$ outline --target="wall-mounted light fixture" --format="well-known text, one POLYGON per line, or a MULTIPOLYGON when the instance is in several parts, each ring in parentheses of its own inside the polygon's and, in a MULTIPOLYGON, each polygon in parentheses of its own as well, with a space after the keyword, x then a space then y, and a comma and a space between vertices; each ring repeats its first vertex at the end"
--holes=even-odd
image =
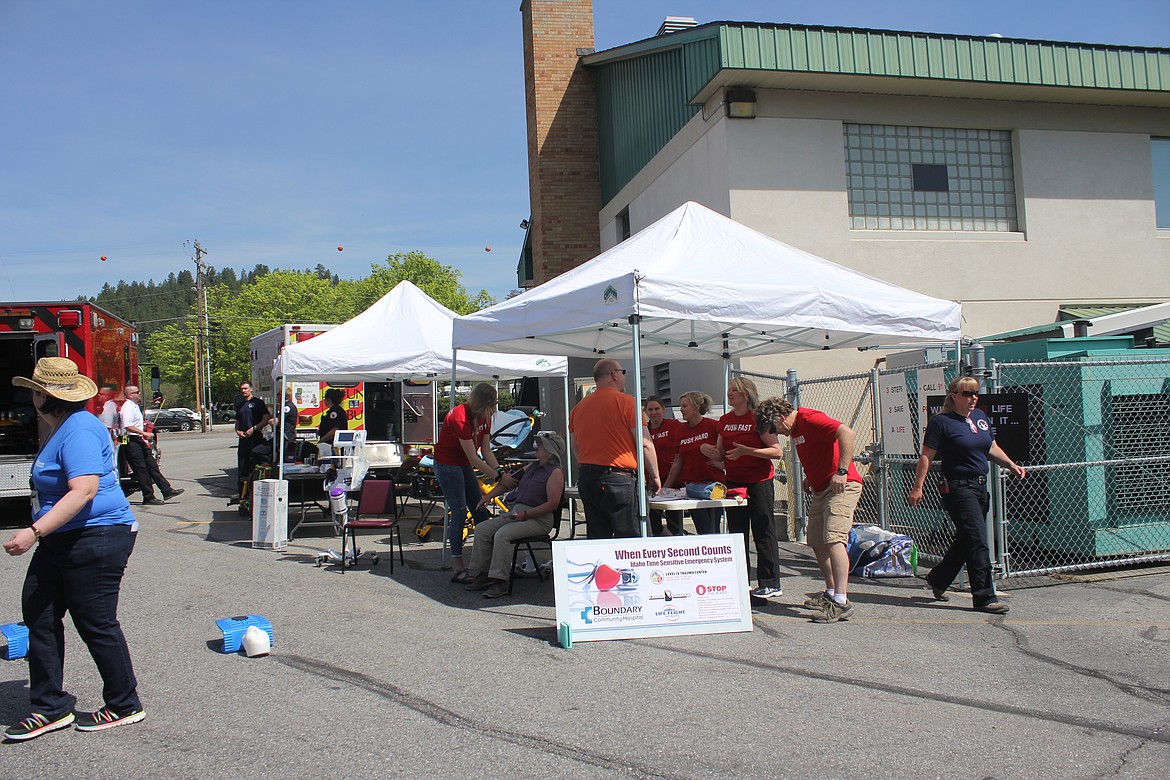
POLYGON ((522 219, 519 225, 520 229, 524 230, 528 230, 530 224, 528 219, 522 219))
POLYGON ((753 90, 739 89, 728 89, 725 94, 726 116, 730 118, 756 118, 756 94, 753 90))

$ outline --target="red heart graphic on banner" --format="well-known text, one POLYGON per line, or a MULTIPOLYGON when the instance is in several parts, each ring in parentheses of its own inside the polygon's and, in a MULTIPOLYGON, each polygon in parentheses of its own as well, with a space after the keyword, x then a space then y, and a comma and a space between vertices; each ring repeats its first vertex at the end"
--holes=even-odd
POLYGON ((605 564, 600 564, 596 570, 594 580, 598 590, 605 591, 611 590, 617 586, 621 579, 620 573, 612 568, 605 564))

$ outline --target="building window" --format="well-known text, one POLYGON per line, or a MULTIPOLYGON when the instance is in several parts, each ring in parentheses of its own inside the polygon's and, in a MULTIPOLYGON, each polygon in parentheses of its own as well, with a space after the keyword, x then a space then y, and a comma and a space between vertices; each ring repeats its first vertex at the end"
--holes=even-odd
POLYGON ((1007 131, 856 124, 846 123, 845 130, 846 167, 851 228, 867 230, 976 231, 1014 232, 1018 227, 1011 134, 1007 131))
POLYGON ((913 163, 912 168, 912 184, 914 192, 949 192, 949 183, 947 166, 943 164, 913 163))
POLYGON ((617 227, 617 237, 619 243, 628 239, 631 234, 629 210, 628 207, 620 212, 616 217, 617 227))
POLYGON ((1153 166, 1153 178, 1157 229, 1170 229, 1170 138, 1152 138, 1151 143, 1153 166))

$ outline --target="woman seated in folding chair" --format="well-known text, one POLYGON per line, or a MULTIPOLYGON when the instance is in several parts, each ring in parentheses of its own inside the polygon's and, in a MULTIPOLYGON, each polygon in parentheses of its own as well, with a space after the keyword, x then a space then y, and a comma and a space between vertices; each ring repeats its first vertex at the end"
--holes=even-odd
MULTIPOLYGON (((473 550, 468 569, 473 578, 466 590, 485 590, 484 597, 497 598, 507 593, 509 569, 513 551, 513 540, 550 533, 558 521, 565 480, 561 465, 565 451, 565 441, 560 435, 549 431, 539 431, 535 438, 536 463, 526 467, 517 486, 504 500, 511 510, 476 525, 473 550)), ((479 503, 482 507, 508 488, 499 485, 482 497, 479 503)))

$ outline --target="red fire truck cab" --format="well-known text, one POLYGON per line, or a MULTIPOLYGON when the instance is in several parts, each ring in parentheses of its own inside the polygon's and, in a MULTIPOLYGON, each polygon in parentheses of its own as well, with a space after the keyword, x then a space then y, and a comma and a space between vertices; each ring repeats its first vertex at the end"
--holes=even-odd
MULTIPOLYGON (((30 496, 29 481, 32 461, 39 446, 37 420, 29 389, 12 386, 13 376, 30 376, 40 357, 67 357, 77 364, 80 372, 94 380, 99 386, 138 384, 138 333, 133 325, 94 304, 76 301, 41 303, 0 303, 0 499, 30 496)), ((91 401, 91 412, 100 412, 91 401)))

